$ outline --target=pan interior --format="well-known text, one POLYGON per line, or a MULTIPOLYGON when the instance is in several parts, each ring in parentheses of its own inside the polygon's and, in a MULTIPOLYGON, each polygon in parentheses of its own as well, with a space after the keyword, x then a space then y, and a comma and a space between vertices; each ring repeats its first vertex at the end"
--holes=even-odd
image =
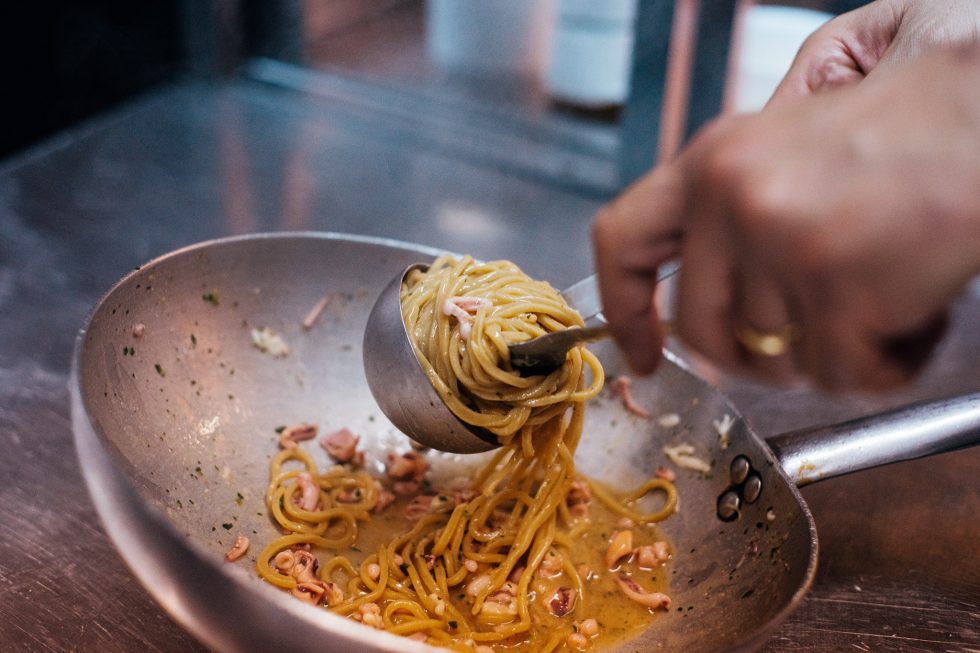
MULTIPOLYGON (((210 552, 217 568, 237 532, 247 534, 255 544, 241 566, 254 565, 254 554, 278 533, 265 514, 263 499, 270 457, 277 451, 278 427, 303 422, 317 423, 322 433, 346 427, 362 437, 371 470, 380 475, 387 452, 408 450, 410 444, 383 416, 369 393, 361 364, 361 338, 369 310, 387 281, 410 263, 432 258, 432 250, 373 240, 307 235, 222 240, 164 257, 133 273, 113 289, 96 310, 83 337, 79 360, 80 391, 90 422, 144 501, 162 514, 198 550, 210 552), (288 347, 288 356, 278 356, 253 345, 253 330, 271 329, 288 347), (310 330, 301 322, 324 295, 330 302, 310 330)), ((624 643, 615 650, 719 651, 745 643, 778 617, 810 580, 815 545, 808 513, 762 443, 737 419, 724 445, 713 422, 737 414, 717 391, 676 364, 668 361, 655 376, 634 380, 633 396, 655 416, 652 420, 630 415, 606 392, 589 406, 585 433, 577 458, 580 470, 611 486, 625 489, 637 485, 667 463, 663 446, 687 443, 712 466, 709 474, 678 470, 680 510, 662 525, 672 544, 675 559, 669 568, 673 606, 638 640, 624 643), (744 505, 739 519, 725 524, 716 517, 716 500, 730 483, 729 466, 739 454, 747 457, 763 483, 758 501, 744 505), (677 414, 676 426, 662 426, 655 417, 677 414)), ((485 457, 431 453, 435 476, 455 477, 478 465, 485 457)), ((613 346, 595 346, 611 378, 625 369, 613 346)), ((309 446, 321 466, 329 464, 325 452, 309 446)), ((246 589, 260 591, 257 577, 246 589)), ((284 623, 296 616, 283 610, 284 623)))

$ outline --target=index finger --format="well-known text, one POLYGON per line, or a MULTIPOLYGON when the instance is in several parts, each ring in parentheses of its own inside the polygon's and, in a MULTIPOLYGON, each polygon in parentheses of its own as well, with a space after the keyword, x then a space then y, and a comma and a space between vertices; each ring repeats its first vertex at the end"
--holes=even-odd
POLYGON ((634 371, 641 374, 651 373, 659 363, 663 339, 654 300, 658 267, 678 254, 682 228, 683 198, 680 179, 675 168, 669 164, 656 168, 634 184, 598 214, 593 225, 593 242, 603 310, 614 336, 634 371))

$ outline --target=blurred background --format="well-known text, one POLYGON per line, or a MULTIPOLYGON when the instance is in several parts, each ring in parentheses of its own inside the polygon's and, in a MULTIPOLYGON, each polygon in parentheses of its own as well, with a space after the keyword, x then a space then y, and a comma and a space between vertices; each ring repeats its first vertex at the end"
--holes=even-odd
MULTIPOLYGON (((333 231, 414 242, 487 259, 510 258, 532 275, 564 288, 593 270, 588 225, 601 205, 721 111, 754 111, 763 105, 805 37, 828 18, 861 3, 840 0, 785 2, 793 6, 726 0, 40 0, 0 3, 0 64, 4 85, 0 161, 0 440, 12 454, 0 459, 0 651, 203 651, 132 578, 100 527, 73 454, 67 392, 68 367, 75 335, 100 297, 125 273, 168 251, 211 238, 271 231, 333 231)), ((828 481, 804 490, 821 532, 821 566, 809 596, 764 651, 976 651, 980 565, 962 552, 976 549, 978 493, 976 449, 828 481)), ((976 390, 980 304, 974 296, 957 308, 950 337, 923 378, 906 391, 886 397, 831 397, 801 388, 780 389, 726 377, 712 378, 763 436, 862 415, 884 408, 976 390)))
POLYGON ((390 115, 391 121, 456 151, 458 155, 604 196, 616 191, 725 106, 746 110, 760 107, 805 35, 829 16, 861 4, 852 0, 806 0, 786 9, 762 3, 674 0, 305 0, 159 0, 135 3, 121 0, 81 0, 77 2, 4 3, 0 25, 6 87, 8 126, 0 137, 0 158, 161 85, 189 78, 217 79, 235 76, 330 97, 341 96, 360 110, 390 115), (675 49, 674 88, 668 84, 667 53, 675 49), (672 100, 672 115, 664 115, 665 100, 672 100))

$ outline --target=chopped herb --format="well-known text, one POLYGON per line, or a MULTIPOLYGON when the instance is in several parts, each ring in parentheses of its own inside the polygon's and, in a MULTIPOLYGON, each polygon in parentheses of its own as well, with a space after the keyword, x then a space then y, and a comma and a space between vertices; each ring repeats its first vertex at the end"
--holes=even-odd
POLYGON ((279 426, 274 429, 277 434, 282 434, 283 432, 287 427, 284 424, 283 426, 279 426))
POLYGON ((403 563, 399 565, 399 568, 402 573, 406 575, 408 574, 408 569, 409 567, 407 563, 403 563))
POLYGON ((215 291, 211 291, 202 295, 202 299, 207 302, 211 303, 212 305, 217 306, 220 304, 220 298, 219 294, 215 291))
POLYGON ((165 374, 162 367, 159 363, 155 363, 154 367, 156 371, 161 377, 165 377, 165 374))
POLYGON ((195 334, 191 333, 190 335, 190 339, 192 344, 192 347, 196 347, 197 343, 197 340, 195 334))
POLYGON ((449 622, 448 620, 448 626, 449 624, 450 628, 455 629, 458 627, 458 623, 454 620, 450 620, 449 622))
POLYGON ((226 530, 230 530, 233 528, 233 524, 231 523, 222 523, 222 528, 224 528, 226 530))
POLYGON ((200 466, 196 466, 198 467, 195 467, 195 473, 199 475, 202 474, 202 469, 200 466))
POLYGON ((444 495, 439 495, 438 497, 439 501, 443 502, 448 501, 448 497, 444 495))
POLYGON ((244 497, 241 492, 238 492, 236 498, 236 504, 241 505, 244 499, 244 497))
POLYGON ((354 546, 352 546, 351 549, 352 551, 360 553, 361 551, 358 547, 354 546))

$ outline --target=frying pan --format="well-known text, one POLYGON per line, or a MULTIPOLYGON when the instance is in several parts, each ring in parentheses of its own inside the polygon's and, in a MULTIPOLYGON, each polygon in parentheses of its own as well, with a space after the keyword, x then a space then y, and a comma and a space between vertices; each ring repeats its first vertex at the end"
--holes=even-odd
MULTIPOLYGON (((382 633, 300 602, 259 580, 254 572, 255 554, 277 534, 262 505, 269 461, 277 449, 277 426, 314 421, 324 433, 345 426, 363 437, 370 468, 379 473, 386 452, 408 450, 409 443, 382 416, 368 390, 362 369, 360 343, 368 312, 385 283, 408 264, 437 255, 436 250, 392 241, 333 234, 281 234, 240 237, 203 243, 160 257, 126 276, 98 304, 76 342, 71 383, 73 431, 84 476, 103 524, 134 574, 169 613, 208 646, 220 651, 427 651, 426 645, 382 633), (250 331, 268 326, 290 347, 288 356, 278 358, 253 346, 250 331), (227 564, 222 558, 237 533, 247 534, 253 544, 245 559, 227 564), (311 330, 300 326, 308 311, 327 293, 332 299, 311 330)), ((975 444, 980 437, 980 396, 967 397, 874 420, 778 437, 771 448, 744 424, 735 408, 716 390, 670 357, 654 377, 634 380, 634 397, 655 415, 677 413, 680 422, 671 428, 626 414, 619 402, 602 395, 590 405, 578 459, 581 471, 619 488, 637 485, 665 462, 663 445, 688 443, 712 465, 710 474, 679 470, 680 510, 661 525, 676 554, 669 570, 673 607, 640 636, 611 650, 721 651, 755 649, 798 604, 814 578, 818 540, 811 515, 796 485, 881 463, 975 444), (724 447, 713 422, 727 415, 736 419, 724 447)), ((458 476, 481 462, 482 457, 430 453, 434 476, 458 476)), ((613 346, 595 348, 611 376, 625 369, 613 346)), ((322 466, 327 454, 310 446, 322 466)))

